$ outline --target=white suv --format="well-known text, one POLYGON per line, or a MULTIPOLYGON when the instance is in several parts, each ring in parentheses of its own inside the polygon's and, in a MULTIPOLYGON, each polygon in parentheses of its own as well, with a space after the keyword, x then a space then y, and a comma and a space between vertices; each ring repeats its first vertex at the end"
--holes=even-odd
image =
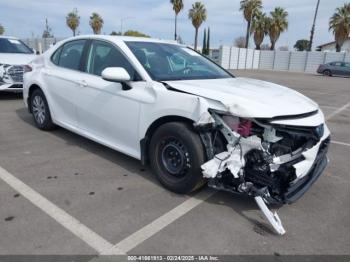
POLYGON ((5 91, 22 92, 23 77, 24 71, 30 70, 28 66, 27 66, 35 57, 34 51, 17 38, 11 37, 0 36, 0 91, 5 91))
POLYGON ((277 203, 282 204, 291 203, 300 198, 322 173, 328 162, 326 154, 330 138, 330 133, 325 123, 324 116, 317 104, 299 93, 282 86, 262 81, 235 77, 195 51, 182 45, 149 39, 108 36, 80 36, 62 42, 35 60, 31 65, 33 70, 24 75, 24 101, 33 115, 36 126, 43 130, 50 130, 57 125, 140 160, 145 164, 149 163, 158 179, 167 189, 179 193, 188 193, 206 184, 214 188, 252 196, 279 234, 283 234, 284 230, 277 215, 267 209, 266 204, 277 203))

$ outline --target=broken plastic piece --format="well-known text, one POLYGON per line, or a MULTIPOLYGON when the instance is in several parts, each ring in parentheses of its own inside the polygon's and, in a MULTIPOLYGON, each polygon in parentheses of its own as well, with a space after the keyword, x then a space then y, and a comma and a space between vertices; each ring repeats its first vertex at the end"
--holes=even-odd
POLYGON ((239 149, 234 148, 231 152, 224 152, 217 155, 211 160, 203 165, 201 167, 203 171, 203 176, 206 178, 214 178, 219 174, 226 170, 227 169, 231 171, 232 175, 236 178, 240 177, 239 176, 238 174, 243 165, 241 158, 241 154, 239 149))
POLYGON ((277 213, 272 213, 269 209, 261 196, 256 196, 255 199, 256 202, 259 207, 265 216, 276 232, 280 235, 284 235, 286 232, 279 217, 277 213))

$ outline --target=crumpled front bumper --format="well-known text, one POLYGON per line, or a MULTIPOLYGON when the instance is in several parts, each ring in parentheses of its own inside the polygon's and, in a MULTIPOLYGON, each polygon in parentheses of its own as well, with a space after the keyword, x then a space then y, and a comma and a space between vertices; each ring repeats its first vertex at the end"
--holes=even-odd
POLYGON ((323 173, 328 163, 327 154, 331 139, 330 136, 322 142, 320 147, 315 161, 311 169, 306 176, 300 179, 289 187, 287 191, 284 193, 282 201, 283 204, 291 204, 295 202, 303 196, 314 183, 323 173))

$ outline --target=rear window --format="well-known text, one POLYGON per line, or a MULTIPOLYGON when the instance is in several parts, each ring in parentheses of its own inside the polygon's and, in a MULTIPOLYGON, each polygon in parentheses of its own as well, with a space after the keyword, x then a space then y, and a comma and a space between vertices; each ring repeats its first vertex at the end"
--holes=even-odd
POLYGON ((33 50, 26 45, 21 41, 17 39, 14 39, 0 38, 0 53, 6 53, 25 54, 32 54, 34 53, 33 50))
POLYGON ((65 44, 60 52, 56 52, 59 56, 59 60, 57 61, 58 57, 53 57, 53 62, 55 63, 54 61, 58 62, 58 66, 74 70, 80 70, 80 64, 86 40, 77 40, 75 41, 69 42, 65 44))

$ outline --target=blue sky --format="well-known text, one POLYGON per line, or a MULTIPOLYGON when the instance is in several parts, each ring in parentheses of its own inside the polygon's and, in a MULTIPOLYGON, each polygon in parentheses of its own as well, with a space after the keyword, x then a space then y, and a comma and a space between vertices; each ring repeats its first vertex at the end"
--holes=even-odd
MULTIPOLYGON (((93 12, 98 12, 104 19, 105 23, 102 32, 108 34, 112 31, 120 31, 121 18, 130 17, 124 24, 124 29, 132 29, 141 31, 157 38, 173 39, 174 13, 168 0, 58 0, 0 0, 0 22, 6 29, 6 34, 21 37, 40 36, 44 28, 45 18, 47 18, 55 36, 60 37, 70 36, 71 32, 65 23, 65 15, 74 8, 78 8, 81 19, 81 25, 79 29, 81 34, 88 34, 92 32, 89 26, 89 15, 93 12)), ((203 27, 210 26, 211 32, 212 46, 218 46, 222 44, 232 44, 234 39, 245 34, 246 24, 239 9, 239 0, 202 0, 208 10, 208 20, 202 26, 199 45, 202 41, 203 27)), ((264 11, 269 12, 276 6, 284 7, 289 12, 289 29, 279 39, 277 46, 293 46, 297 39, 309 38, 314 11, 317 0, 263 0, 264 11)), ((332 34, 328 32, 328 21, 335 8, 350 0, 321 0, 320 8, 316 26, 315 43, 317 45, 333 40, 332 34)), ((195 0, 184 0, 185 8, 179 17, 179 34, 187 44, 193 44, 194 29, 187 17, 189 8, 195 0)), ((265 42, 269 42, 266 37, 265 42)))

